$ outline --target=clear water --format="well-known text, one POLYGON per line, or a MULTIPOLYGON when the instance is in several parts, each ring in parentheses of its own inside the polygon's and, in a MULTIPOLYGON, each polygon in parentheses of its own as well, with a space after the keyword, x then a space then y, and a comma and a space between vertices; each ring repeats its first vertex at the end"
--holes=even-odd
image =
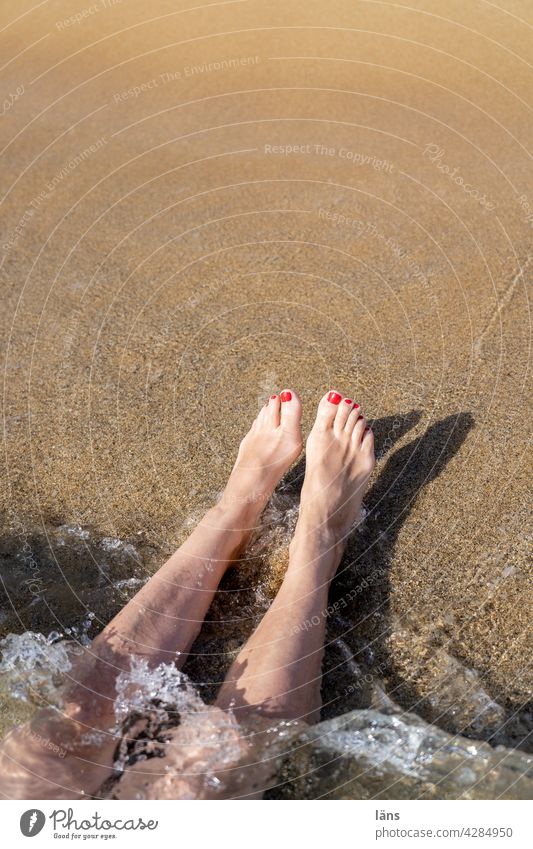
MULTIPOLYGON (((235 653, 275 595, 287 562, 287 545, 297 520, 298 504, 291 484, 278 491, 265 512, 263 529, 249 545, 245 562, 226 576, 222 595, 215 603, 206 626, 183 673, 165 663, 154 670, 139 658, 118 678, 115 708, 117 742, 115 778, 102 791, 111 798, 240 797, 264 795, 268 798, 531 798, 533 792, 532 757, 523 748, 531 729, 527 712, 516 716, 490 696, 476 670, 469 669, 440 646, 433 652, 434 686, 419 715, 408 708, 370 641, 362 638, 348 612, 336 609, 330 614, 324 674, 324 720, 311 729, 284 722, 239 726, 232 714, 212 707, 213 697, 235 653)), ((91 640, 161 564, 166 554, 140 536, 124 540, 108 536, 102 538, 80 525, 61 525, 44 533, 32 532, 21 547, 20 532, 2 552, 4 577, 11 605, 6 605, 2 623, 0 693, 5 732, 46 705, 60 709, 72 666, 91 640)), ((391 617, 392 632, 401 634, 401 626, 391 617)))

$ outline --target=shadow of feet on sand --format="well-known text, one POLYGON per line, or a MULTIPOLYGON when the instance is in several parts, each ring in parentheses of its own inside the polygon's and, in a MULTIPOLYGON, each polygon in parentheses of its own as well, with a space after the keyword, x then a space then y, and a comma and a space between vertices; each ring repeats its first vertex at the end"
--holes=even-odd
MULTIPOLYGON (((227 572, 221 584, 198 639, 194 645, 184 670, 200 687, 206 700, 212 700, 239 648, 256 628, 269 606, 281 582, 288 560, 288 547, 297 518, 299 500, 306 467, 304 454, 289 471, 277 488, 263 516, 261 529, 257 539, 250 544, 238 564, 227 572)), ((420 412, 412 411, 406 414, 382 418, 372 423, 376 438, 383 454, 387 453, 395 442, 407 433, 420 419, 420 412)))
MULTIPOLYGON (((423 488, 435 479, 459 450, 474 423, 470 413, 458 413, 433 424, 413 440, 394 451, 396 443, 420 422, 421 413, 413 411, 372 421, 380 462, 374 483, 364 499, 367 518, 351 538, 330 592, 323 687, 324 718, 330 718, 358 708, 376 707, 383 710, 409 709, 445 730, 512 746, 520 746, 532 727, 525 709, 515 716, 510 708, 496 704, 477 671, 466 668, 453 654, 445 638, 436 642, 416 621, 423 618, 421 609, 411 609, 408 623, 399 622, 391 610, 390 569, 397 555, 397 539, 423 488), (408 662, 420 674, 408 675, 397 666, 390 637, 400 635, 408 662)), ((94 538, 77 526, 62 525, 47 533, 5 536, 0 543, 0 559, 7 597, 2 633, 31 629, 46 634, 82 620, 88 609, 96 611, 96 619, 86 623, 91 638, 140 587, 158 559, 157 552, 136 540, 124 541, 94 538)), ((305 456, 285 476, 268 508, 263 531, 234 569, 228 571, 185 668, 207 702, 213 698, 236 654, 270 604, 286 566, 288 545, 297 517, 299 495, 305 471, 305 456)))
MULTIPOLYGON (((390 570, 396 553, 398 537, 423 488, 437 477, 459 450, 475 421, 469 413, 461 412, 434 423, 421 435, 392 454, 365 498, 368 513, 363 526, 351 539, 331 590, 329 607, 334 611, 328 620, 328 642, 324 667, 324 717, 337 716, 355 708, 376 707, 387 710, 402 709, 412 711, 449 732, 486 740, 492 743, 528 748, 526 739, 531 731, 526 705, 518 712, 495 702, 478 672, 465 666, 453 653, 445 633, 436 638, 432 623, 428 627, 426 610, 418 623, 419 611, 411 608, 408 623, 399 622, 391 610, 390 570), (402 650, 408 654, 413 674, 408 676, 397 668, 391 649, 391 636, 401 633, 402 650), (354 587, 360 592, 347 607, 345 601, 354 587)), ((373 423, 378 451, 390 430, 384 420, 373 423)), ((424 582, 423 566, 415 578, 424 582)), ((411 421, 417 421, 416 414, 411 414, 411 421)), ((452 604, 461 605, 460 597, 452 604)), ((441 611, 435 610, 435 621, 441 611)))
MULTIPOLYGON (((391 631, 390 610, 390 573, 400 532, 414 507, 419 493, 440 474, 459 449, 473 425, 473 418, 467 413, 459 413, 431 425, 425 432, 390 455, 364 499, 367 514, 364 523, 350 539, 343 559, 331 589, 330 603, 335 612, 329 619, 328 635, 330 655, 337 653, 337 665, 341 666, 338 655, 343 655, 344 665, 350 667, 350 679, 358 670, 364 679, 363 670, 377 669, 380 679, 391 675, 390 660, 385 646, 391 631), (359 591, 350 609, 344 608, 343 600, 354 587, 359 591)), ((352 707, 369 707, 369 688, 363 685, 351 691, 348 684, 343 694, 328 692, 325 701, 325 712, 329 717, 352 707), (344 703, 348 698, 349 706, 340 708, 339 701, 344 703)), ((384 441, 391 439, 389 421, 381 420, 373 423, 378 458, 384 441)), ((325 682, 328 691, 336 664, 328 657, 325 682)), ((403 418, 407 423, 404 433, 418 422, 420 415, 414 412, 403 418)), ((395 430, 396 440, 403 435, 401 431, 395 430)))

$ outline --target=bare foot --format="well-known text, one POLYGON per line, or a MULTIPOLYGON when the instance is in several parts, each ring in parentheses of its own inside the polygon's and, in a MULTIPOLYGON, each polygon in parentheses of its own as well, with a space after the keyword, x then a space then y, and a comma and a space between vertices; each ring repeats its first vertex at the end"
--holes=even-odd
POLYGON ((362 499, 375 463, 373 433, 369 428, 358 404, 334 391, 330 391, 320 401, 315 422, 306 444, 306 472, 301 497, 300 516, 308 529, 312 527, 325 533, 333 544, 342 544, 360 515, 362 499))
POLYGON ((301 418, 301 402, 294 390, 284 390, 278 395, 273 395, 261 410, 241 443, 235 465, 220 501, 222 507, 242 513, 245 508, 249 508, 249 513, 259 515, 277 484, 302 451, 301 418))

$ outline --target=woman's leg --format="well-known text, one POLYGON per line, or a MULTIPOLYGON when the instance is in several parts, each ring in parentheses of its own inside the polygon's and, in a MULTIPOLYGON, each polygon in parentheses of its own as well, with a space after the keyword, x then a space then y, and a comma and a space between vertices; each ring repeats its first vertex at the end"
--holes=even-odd
POLYGON ((290 548, 289 565, 284 581, 271 607, 254 633, 244 646, 230 670, 217 699, 217 706, 233 710, 236 717, 245 719, 250 713, 286 719, 299 719, 309 722, 318 720, 321 706, 320 689, 328 589, 340 561, 346 539, 359 515, 364 492, 374 465, 374 440, 358 406, 334 392, 330 392, 320 402, 315 424, 307 442, 306 457, 306 473, 302 491, 299 520, 290 548))
POLYGON ((298 523, 290 549, 289 567, 278 595, 257 629, 242 649, 229 672, 216 703, 202 718, 202 732, 197 738, 187 725, 178 727, 165 747, 165 758, 140 761, 127 769, 116 790, 118 798, 259 798, 274 777, 276 760, 268 746, 276 740, 269 732, 276 719, 315 721, 319 718, 321 674, 328 588, 341 557, 346 538, 359 514, 362 497, 374 464, 373 438, 357 406, 335 394, 326 396, 320 403, 316 422, 307 444, 307 462, 298 523), (241 729, 217 716, 216 708, 230 710, 237 719, 244 721, 241 729), (215 786, 209 780, 214 774, 219 780, 215 786))
POLYGON ((120 672, 129 669, 132 655, 147 658, 151 667, 174 660, 180 667, 197 635, 225 569, 239 556, 277 483, 301 451, 301 405, 296 393, 287 390, 279 396, 273 396, 261 411, 241 444, 236 462, 220 502, 209 511, 189 538, 98 636, 74 673, 76 683, 69 688, 63 717, 52 710, 41 711, 31 723, 16 729, 7 736, 0 749, 0 793, 12 798, 69 797, 93 793, 110 773, 116 740, 110 730, 114 723, 115 681, 120 672), (103 732, 95 747, 86 743, 88 732, 103 732), (52 746, 59 746, 64 755, 55 756, 52 746))

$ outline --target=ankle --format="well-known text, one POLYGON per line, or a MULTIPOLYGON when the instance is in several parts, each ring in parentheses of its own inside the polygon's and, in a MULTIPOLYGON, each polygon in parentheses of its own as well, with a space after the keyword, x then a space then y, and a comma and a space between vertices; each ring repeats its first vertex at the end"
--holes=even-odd
POLYGON ((264 508, 264 503, 261 498, 245 500, 238 500, 224 493, 218 503, 208 511, 204 519, 210 526, 228 531, 239 532, 246 536, 258 526, 261 514, 264 508))
POLYGON ((289 571, 291 562, 296 563, 304 562, 306 571, 323 573, 324 578, 328 581, 332 579, 343 555, 345 546, 345 542, 328 523, 319 521, 315 516, 311 517, 305 511, 300 513, 294 535, 290 545, 289 571))
POLYGON ((326 549, 344 549, 345 545, 345 536, 341 522, 336 522, 334 517, 322 511, 313 505, 311 507, 301 504, 299 512, 299 516, 295 532, 295 537, 306 539, 312 544, 318 547, 326 549))

